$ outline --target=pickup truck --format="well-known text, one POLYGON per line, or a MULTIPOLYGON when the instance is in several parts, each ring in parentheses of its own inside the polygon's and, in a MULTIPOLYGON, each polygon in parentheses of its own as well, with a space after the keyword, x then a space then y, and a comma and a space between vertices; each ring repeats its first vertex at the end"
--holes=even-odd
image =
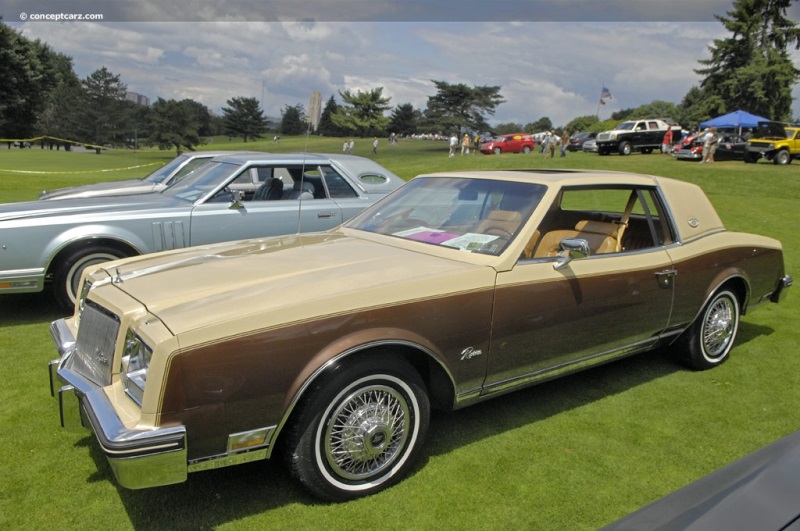
POLYGON ((763 158, 769 160, 778 165, 788 165, 793 159, 800 158, 800 125, 789 125, 778 122, 759 122, 756 132, 748 141, 744 159, 745 163, 754 163, 763 158))
POLYGON ((633 150, 648 154, 655 150, 660 150, 664 136, 671 126, 665 122, 657 119, 641 119, 622 122, 614 130, 601 132, 597 135, 596 140, 599 155, 607 155, 615 151, 622 155, 629 155, 633 150))

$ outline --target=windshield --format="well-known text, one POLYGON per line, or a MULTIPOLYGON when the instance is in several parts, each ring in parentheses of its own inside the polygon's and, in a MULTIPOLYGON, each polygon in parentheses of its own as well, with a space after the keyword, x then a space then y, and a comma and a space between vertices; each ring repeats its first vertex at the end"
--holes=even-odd
POLYGON ((239 165, 212 161, 202 166, 196 171, 188 175, 181 180, 171 185, 162 192, 165 195, 194 203, 229 180, 232 175, 240 169, 239 165))
POLYGON ((186 156, 179 156, 158 169, 143 179, 144 181, 155 184, 159 184, 162 182, 179 167, 186 162, 186 156))
POLYGON ((631 130, 635 127, 635 122, 629 121, 631 122, 624 122, 619 124, 615 129, 618 130, 631 130))
POLYGON ((346 225, 351 228, 419 242, 423 244, 442 246, 463 251, 499 255, 514 239, 540 201, 546 190, 544 185, 521 182, 451 177, 418 177, 405 185, 385 200, 371 207, 346 225))

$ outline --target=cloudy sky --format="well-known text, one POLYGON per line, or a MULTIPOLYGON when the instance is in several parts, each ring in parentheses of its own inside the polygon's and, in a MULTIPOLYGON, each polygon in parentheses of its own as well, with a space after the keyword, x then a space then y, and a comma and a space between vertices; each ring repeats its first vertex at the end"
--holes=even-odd
MULTIPOLYGON (((192 98, 216 112, 235 96, 259 98, 267 115, 279 116, 285 105, 301 104, 307 108, 311 91, 319 90, 325 100, 343 90, 364 91, 382 86, 393 107, 407 102, 421 109, 435 92, 431 79, 470 85, 499 85, 505 101, 489 121, 525 124, 548 116, 557 127, 578 116, 598 113, 603 120, 614 111, 660 100, 676 103, 701 79, 693 72, 713 41, 730 35, 713 16, 730 10, 733 0, 427 0, 127 0, 123 3, 92 0, 0 0, 0 15, 7 24, 73 58, 75 71, 83 78, 102 66, 119 75, 128 88, 154 100, 192 98), (41 15, 102 14, 103 21, 41 21, 41 15), (613 96, 602 108, 598 105, 602 86, 609 88, 613 96)), ((800 88, 795 86, 793 116, 800 117, 800 88)), ((800 16, 796 3, 789 16, 796 21, 800 16)), ((800 69, 800 53, 793 52, 796 66, 800 69)))

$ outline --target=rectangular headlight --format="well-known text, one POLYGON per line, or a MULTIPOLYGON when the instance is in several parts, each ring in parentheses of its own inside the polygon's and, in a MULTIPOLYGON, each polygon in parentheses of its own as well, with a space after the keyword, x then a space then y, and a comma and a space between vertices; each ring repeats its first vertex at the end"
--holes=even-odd
POLYGON ((152 348, 147 345, 139 336, 129 329, 126 335, 125 344, 125 352, 122 360, 123 364, 122 371, 124 387, 129 396, 141 406, 150 363, 152 356, 152 348))

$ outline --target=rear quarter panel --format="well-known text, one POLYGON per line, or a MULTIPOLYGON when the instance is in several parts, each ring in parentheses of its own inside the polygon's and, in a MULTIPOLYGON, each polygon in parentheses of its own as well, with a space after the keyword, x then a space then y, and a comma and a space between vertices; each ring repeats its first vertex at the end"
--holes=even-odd
POLYGON ((770 238, 751 234, 731 232, 721 232, 668 248, 668 252, 678 273, 675 279, 675 298, 670 326, 688 325, 696 316, 712 293, 728 280, 741 279, 747 288, 746 299, 742 301, 744 310, 767 300, 777 287, 779 280, 784 274, 783 254, 779 241, 770 238))

